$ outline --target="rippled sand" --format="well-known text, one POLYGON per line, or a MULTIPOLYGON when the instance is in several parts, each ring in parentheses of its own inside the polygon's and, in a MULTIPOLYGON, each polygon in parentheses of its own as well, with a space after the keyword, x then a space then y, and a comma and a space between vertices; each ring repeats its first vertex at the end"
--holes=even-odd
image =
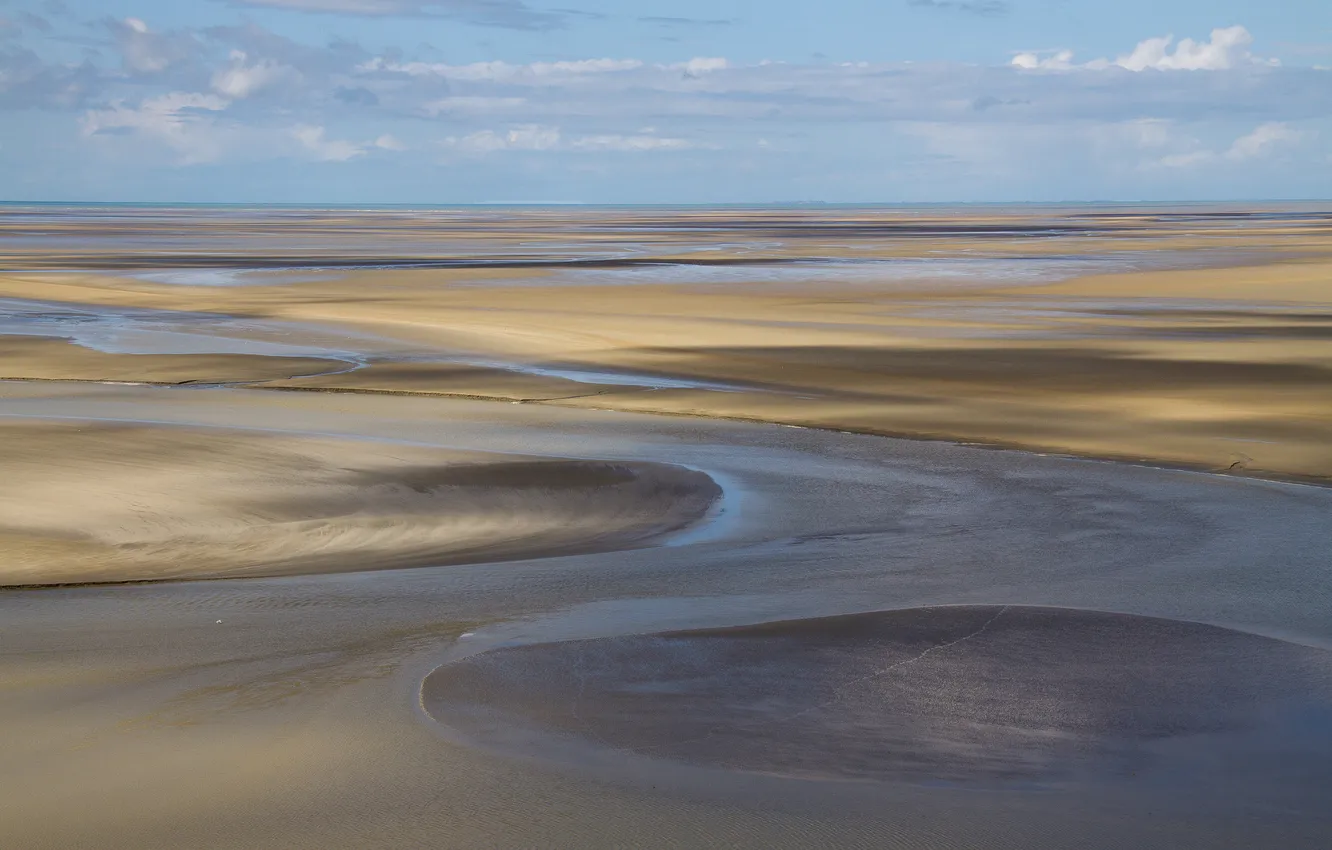
POLYGON ((778 622, 752 626, 626 636, 498 649, 443 666, 425 680, 423 703, 433 717, 493 746, 519 752, 560 754, 573 740, 615 755, 676 761, 707 768, 813 780, 900 781, 980 788, 1079 791, 1118 786, 1158 790, 1170 784, 1252 800, 1277 798, 1291 814, 1316 815, 1324 811, 1332 768, 1332 652, 1201 624, 1090 611, 1013 606, 951 606, 778 622))

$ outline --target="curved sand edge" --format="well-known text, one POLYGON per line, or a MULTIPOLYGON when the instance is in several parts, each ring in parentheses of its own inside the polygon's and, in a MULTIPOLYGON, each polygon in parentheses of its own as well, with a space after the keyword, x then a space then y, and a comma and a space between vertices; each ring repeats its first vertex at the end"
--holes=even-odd
POLYGON ((1310 743, 1305 733, 1332 716, 1332 651, 1204 623, 1075 608, 972 604, 932 606, 714 628, 496 647, 434 668, 421 683, 421 704, 427 715, 473 744, 507 750, 516 745, 557 762, 587 763, 594 752, 789 779, 922 782, 1023 788, 1169 780, 1199 787, 1215 782, 1231 790, 1287 781, 1290 765, 1327 777, 1328 742, 1310 743))
MULTIPOLYGON (((1155 452, 1122 441, 1035 442, 972 433, 895 429, 864 422, 854 415, 841 418, 839 409, 825 407, 809 415, 775 405, 781 398, 765 395, 761 392, 720 394, 699 390, 646 390, 634 387, 607 387, 584 393, 547 397, 514 392, 506 382, 507 376, 496 378, 479 369, 457 370, 467 377, 445 385, 413 384, 401 381, 377 386, 363 374, 369 370, 355 370, 326 379, 321 376, 247 384, 243 388, 264 391, 428 398, 526 404, 609 412, 775 426, 921 442, 931 442, 1088 461, 1117 463, 1237 478, 1332 487, 1332 472, 1305 472, 1249 465, 1253 459, 1242 455, 1209 458, 1206 453, 1188 450, 1180 442, 1155 452)), ((528 393, 557 392, 565 388, 545 386, 522 386, 528 393)))
POLYGON ((35 421, 0 424, 0 512, 1 586, 20 586, 293 575, 498 561, 634 548, 704 518, 722 491, 705 473, 664 464, 528 458, 380 443, 194 428, 35 421))

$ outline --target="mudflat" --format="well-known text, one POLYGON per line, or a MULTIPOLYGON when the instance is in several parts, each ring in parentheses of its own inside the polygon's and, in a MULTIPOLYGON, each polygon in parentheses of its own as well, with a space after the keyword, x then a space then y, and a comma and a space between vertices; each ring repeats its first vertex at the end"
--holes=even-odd
POLYGON ((12 209, 0 212, 0 725, 0 836, 18 848, 657 847, 1327 848, 1332 726, 1331 528, 1332 216, 1314 207, 1190 208, 395 211, 391 212, 12 209))

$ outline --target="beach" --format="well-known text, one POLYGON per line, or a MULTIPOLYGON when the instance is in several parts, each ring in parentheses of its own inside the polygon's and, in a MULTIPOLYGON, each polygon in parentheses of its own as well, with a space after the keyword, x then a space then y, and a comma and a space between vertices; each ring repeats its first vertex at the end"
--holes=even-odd
POLYGON ((1332 218, 1315 208, 1181 208, 287 211, 7 209, 0 218, 0 726, 13 733, 0 774, 0 831, 14 847, 924 847, 1326 847, 1332 742, 1332 588, 1325 570, 1332 547, 1332 218))

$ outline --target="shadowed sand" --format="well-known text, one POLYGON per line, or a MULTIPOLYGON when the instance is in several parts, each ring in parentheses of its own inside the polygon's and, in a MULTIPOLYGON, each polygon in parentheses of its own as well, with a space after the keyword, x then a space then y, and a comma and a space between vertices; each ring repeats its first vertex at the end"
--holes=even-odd
MULTIPOLYGON (((1316 211, 1175 210, 1102 212, 1066 209, 931 217, 888 210, 723 211, 540 211, 502 216, 312 215, 282 223, 293 246, 345 227, 347 241, 320 254, 274 252, 260 222, 191 220, 170 256, 118 248, 115 239, 152 230, 151 215, 98 222, 103 254, 72 254, 58 245, 40 258, 16 240, 8 255, 10 268, 37 264, 66 271, 0 273, 0 296, 141 309, 205 312, 347 329, 411 352, 411 363, 369 353, 366 368, 310 377, 272 376, 269 388, 452 395, 775 422, 892 435, 954 440, 1278 477, 1332 479, 1332 232, 1327 215, 1316 211), (173 261, 180 268, 251 272, 244 286, 166 284, 161 267, 173 261), (252 271, 317 263, 341 270, 313 279, 252 271), (122 276, 67 271, 81 262, 122 276), (477 366, 488 361, 527 367, 527 372, 477 366), (596 374, 630 375, 606 386, 596 374), (210 237, 234 247, 210 250, 210 237)), ((73 220, 51 225, 71 238, 84 226, 73 220)), ((18 371, 51 374, 35 359, 18 371)))
POLYGON ((262 381, 346 370, 352 364, 330 359, 230 354, 156 354, 148 355, 103 353, 51 337, 0 336, 0 379, 139 382, 172 384, 191 383, 232 383, 262 381))
POLYGON ((721 491, 705 474, 660 464, 549 460, 258 433, 89 423, 0 421, 0 552, 0 585, 17 585, 211 578, 349 571, 537 557, 633 547, 702 518, 721 491))
POLYGON ((426 678, 422 701, 433 717, 484 743, 534 753, 553 750, 553 740, 580 740, 590 747, 717 768, 799 778, 1062 786, 1074 782, 1122 782, 1219 787, 1229 793, 1286 795, 1286 804, 1318 813, 1332 779, 1332 652, 1201 624, 1097 612, 1010 606, 965 606, 908 610, 498 649, 443 666, 426 678))

